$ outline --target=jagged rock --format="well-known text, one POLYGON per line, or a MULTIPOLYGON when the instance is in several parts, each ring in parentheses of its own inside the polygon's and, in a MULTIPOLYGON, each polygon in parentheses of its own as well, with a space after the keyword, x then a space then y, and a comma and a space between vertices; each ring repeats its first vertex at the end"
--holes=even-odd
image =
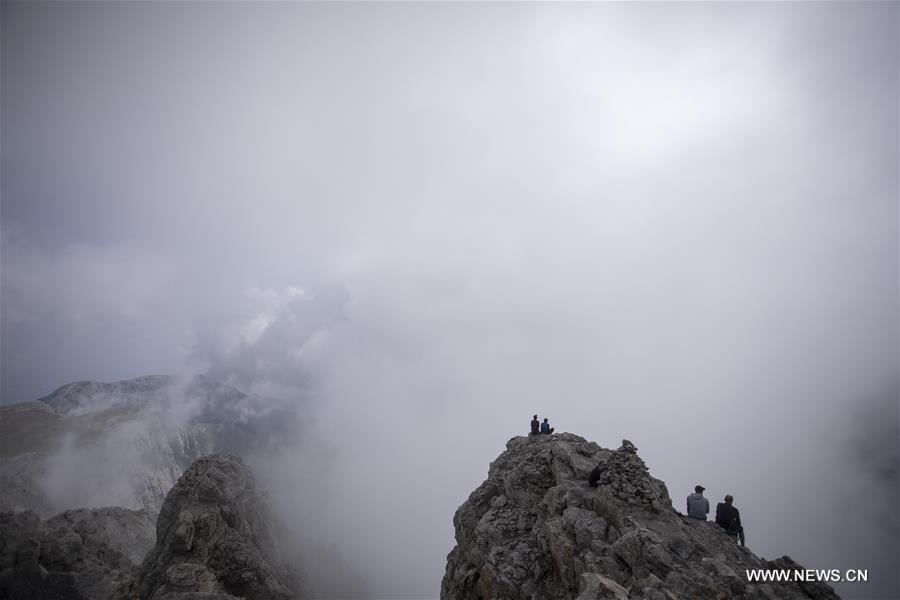
POLYGON ((118 600, 127 596, 134 582, 134 578, 144 556, 153 545, 155 538, 154 522, 146 511, 134 511, 118 508, 69 510, 44 522, 32 511, 0 513, 0 597, 12 599, 51 598, 62 600, 118 600))
POLYGON ((158 519, 156 545, 147 556, 141 569, 138 589, 141 600, 223 600, 237 596, 250 599, 285 600, 299 597, 301 593, 299 577, 287 566, 273 529, 265 500, 256 490, 253 476, 240 459, 232 456, 211 455, 196 460, 167 495, 158 519))
POLYGON ((634 444, 625 439, 618 450, 612 452, 571 433, 511 438, 505 451, 491 464, 488 477, 454 515, 457 545, 450 553, 441 588, 441 599, 475 600, 502 599, 554 600, 645 599, 655 600, 698 599, 770 600, 781 599, 838 599, 827 584, 753 584, 746 580, 745 569, 801 568, 787 557, 768 562, 739 546, 714 523, 687 520, 673 509, 665 484, 650 475, 634 444), (591 488, 586 481, 592 469, 599 464, 603 470, 598 488, 591 488))

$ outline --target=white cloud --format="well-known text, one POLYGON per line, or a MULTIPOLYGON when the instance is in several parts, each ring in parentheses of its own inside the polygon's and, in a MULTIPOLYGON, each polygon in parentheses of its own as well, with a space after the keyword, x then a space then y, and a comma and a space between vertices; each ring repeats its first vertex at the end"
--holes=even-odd
MULTIPOLYGON (((317 521, 371 568, 371 583, 380 595, 433 596, 450 544, 450 517, 510 435, 520 433, 535 410, 608 446, 633 437, 656 475, 668 480, 674 498, 701 478, 729 485, 753 525, 754 548, 769 556, 782 551, 821 568, 852 561, 867 543, 864 532, 841 547, 819 543, 839 507, 827 504, 857 473, 852 462, 835 467, 820 451, 832 428, 852 428, 845 411, 897 373, 897 5, 888 3, 690 4, 572 4, 174 5, 53 4, 53 26, 25 3, 4 8, 3 402, 30 399, 72 379, 109 379, 189 368, 211 372, 250 390, 298 401, 313 430, 304 449, 328 466, 306 504, 331 508, 317 521), (773 480, 785 505, 822 498, 803 535, 770 501, 773 480), (421 548, 413 577, 397 576, 388 552, 365 552, 394 537, 399 546, 421 548), (365 515, 356 510, 356 469, 371 473, 365 515), (395 494, 397 484, 428 490, 427 501, 395 494), (115 19, 116 27, 97 29, 99 15, 115 19), (369 512, 404 516, 371 523, 369 512), (16 222, 31 241, 9 232, 16 222), (813 473, 805 483, 791 473, 813 473)), ((291 464, 299 482, 322 466, 298 459, 291 464)))

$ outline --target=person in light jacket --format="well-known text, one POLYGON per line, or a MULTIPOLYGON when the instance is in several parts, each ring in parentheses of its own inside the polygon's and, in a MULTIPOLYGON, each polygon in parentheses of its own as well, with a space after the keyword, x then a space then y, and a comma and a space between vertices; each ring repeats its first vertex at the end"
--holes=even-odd
POLYGON ((687 517, 705 521, 709 512, 709 502, 703 495, 705 488, 700 485, 696 485, 694 493, 687 496, 687 517))

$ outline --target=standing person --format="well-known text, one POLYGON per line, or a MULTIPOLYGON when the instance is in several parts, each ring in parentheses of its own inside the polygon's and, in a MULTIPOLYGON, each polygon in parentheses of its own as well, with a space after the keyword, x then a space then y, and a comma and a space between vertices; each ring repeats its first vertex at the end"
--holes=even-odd
POLYGON ((740 519, 739 510, 732 505, 733 497, 729 494, 724 496, 724 502, 717 504, 715 522, 724 529, 726 533, 740 543, 741 547, 745 545, 745 540, 744 531, 740 519))
POLYGON ((539 429, 540 427, 540 422, 538 421, 538 417, 535 413, 531 422, 531 431, 530 435, 536 435, 540 433, 539 429))
POLYGON ((704 487, 700 485, 696 485, 694 493, 687 496, 687 517, 705 521, 709 512, 709 502, 703 495, 704 487))
POLYGON ((554 428, 550 427, 549 423, 547 418, 544 418, 543 422, 540 426, 540 433, 545 434, 551 434, 554 432, 554 428))

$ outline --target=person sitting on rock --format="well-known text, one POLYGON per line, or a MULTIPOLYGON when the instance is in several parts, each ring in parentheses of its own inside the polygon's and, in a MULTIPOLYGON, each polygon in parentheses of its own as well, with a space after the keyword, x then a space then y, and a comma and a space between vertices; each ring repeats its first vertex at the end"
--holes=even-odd
POLYGON ((602 463, 598 463, 595 467, 590 474, 588 482, 591 487, 598 487, 601 476, 602 471, 601 467, 602 463))
POLYGON ((536 435, 540 433, 540 422, 538 421, 538 417, 535 413, 531 422, 531 430, 530 435, 536 435))
POLYGON ((689 518, 706 521, 709 511, 709 502, 703 495, 704 487, 700 485, 696 485, 694 493, 687 496, 687 515, 689 518))
POLYGON ((733 497, 729 494, 724 496, 724 502, 718 503, 716 511, 715 522, 724 529, 727 534, 737 541, 743 546, 745 545, 745 538, 743 528, 740 519, 739 510, 732 505, 733 497))
POLYGON ((540 434, 551 434, 554 432, 554 428, 550 427, 549 423, 547 418, 544 418, 543 422, 540 426, 540 434))

